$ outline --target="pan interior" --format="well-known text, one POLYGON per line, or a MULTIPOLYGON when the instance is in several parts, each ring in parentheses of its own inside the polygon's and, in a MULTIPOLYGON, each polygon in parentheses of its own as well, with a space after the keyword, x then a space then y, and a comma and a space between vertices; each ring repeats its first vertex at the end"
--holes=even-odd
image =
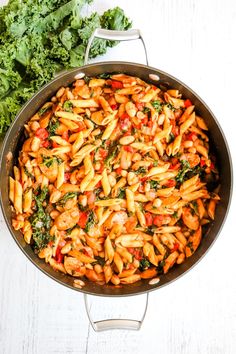
POLYGON ((7 134, 3 143, 1 157, 0 182, 0 197, 3 214, 11 234, 20 248, 29 259, 42 271, 56 281, 75 290, 95 295, 108 296, 121 296, 134 295, 153 290, 172 282, 192 268, 206 253, 215 240, 221 229, 227 214, 230 202, 232 189, 232 173, 230 153, 223 133, 218 122, 211 111, 197 94, 180 81, 173 77, 159 70, 139 64, 123 62, 105 62, 90 65, 64 72, 50 83, 46 85, 36 94, 26 104, 19 113, 7 134), (55 271, 35 254, 30 246, 26 244, 20 232, 13 229, 11 225, 11 207, 8 198, 8 176, 12 174, 13 165, 16 163, 18 154, 22 145, 24 125, 38 110, 44 103, 54 95, 61 86, 68 86, 77 78, 85 76, 96 76, 105 73, 124 73, 139 77, 144 80, 165 89, 171 88, 178 89, 183 95, 183 97, 189 98, 195 105, 197 113, 205 119, 209 128, 210 142, 212 147, 215 151, 220 170, 221 186, 220 194, 221 200, 216 209, 215 221, 211 225, 207 231, 199 247, 195 253, 182 264, 173 268, 165 275, 160 275, 160 282, 154 285, 150 285, 148 280, 143 280, 139 282, 121 287, 117 287, 110 285, 99 285, 90 281, 86 280, 83 289, 78 289, 73 287, 73 277, 55 271))

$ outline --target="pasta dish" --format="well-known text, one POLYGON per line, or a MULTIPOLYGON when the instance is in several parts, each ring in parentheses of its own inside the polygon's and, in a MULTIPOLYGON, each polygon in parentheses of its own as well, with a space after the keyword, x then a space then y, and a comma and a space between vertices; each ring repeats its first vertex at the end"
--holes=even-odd
MULTIPOLYGON (((193 103, 176 89, 164 90, 139 78, 122 74, 103 75, 78 79, 68 87, 62 87, 25 125, 25 136, 13 174, 9 179, 9 198, 12 204, 12 224, 15 230, 20 230, 26 243, 31 245, 37 254, 56 270, 80 279, 87 279, 102 284, 111 284, 118 286, 156 277, 160 274, 166 274, 172 266, 181 264, 197 250, 207 227, 214 218, 216 205, 219 200, 219 175, 216 162, 209 145, 208 128, 203 117, 198 116, 193 103)), ((84 283, 75 280, 75 287, 84 283)))

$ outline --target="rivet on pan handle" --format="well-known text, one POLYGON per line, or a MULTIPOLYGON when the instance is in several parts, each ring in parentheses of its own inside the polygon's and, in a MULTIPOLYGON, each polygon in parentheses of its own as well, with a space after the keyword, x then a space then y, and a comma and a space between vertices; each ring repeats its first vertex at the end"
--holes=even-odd
POLYGON ((95 321, 92 319, 88 304, 88 295, 85 294, 84 297, 85 306, 88 318, 93 329, 97 332, 108 330, 120 329, 125 330, 139 330, 141 327, 146 315, 148 304, 149 295, 150 294, 146 293, 146 300, 145 305, 144 312, 141 319, 140 320, 124 319, 108 319, 97 321, 95 321))
POLYGON ((89 54, 92 43, 94 39, 95 38, 99 38, 108 40, 125 41, 135 40, 140 39, 142 42, 144 49, 145 53, 146 63, 148 66, 148 58, 145 43, 140 30, 138 29, 133 29, 125 31, 108 30, 99 28, 94 31, 89 40, 87 46, 84 59, 84 64, 85 66, 88 62, 89 54))

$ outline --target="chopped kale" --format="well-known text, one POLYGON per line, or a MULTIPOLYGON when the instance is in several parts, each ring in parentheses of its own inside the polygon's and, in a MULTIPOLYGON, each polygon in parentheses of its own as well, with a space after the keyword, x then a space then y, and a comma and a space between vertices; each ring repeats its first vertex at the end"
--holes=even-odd
POLYGON ((89 230, 93 225, 94 227, 95 220, 93 211, 90 211, 88 217, 85 229, 84 228, 85 232, 89 232, 89 230))
POLYGON ((177 182, 182 183, 184 182, 186 173, 189 171, 190 171, 190 165, 188 161, 186 160, 181 160, 181 169, 175 178, 177 182))
POLYGON ((105 264, 105 259, 99 256, 95 256, 94 258, 96 259, 96 262, 93 262, 92 265, 99 264, 99 265, 104 266, 105 264))
POLYGON ((36 207, 37 209, 35 213, 29 218, 32 228, 32 238, 34 242, 34 247, 36 251, 40 251, 42 249, 46 247, 51 238, 49 231, 50 230, 51 220, 50 216, 43 206, 43 202, 46 201, 48 194, 48 188, 44 187, 39 195, 34 195, 34 199, 36 203, 36 207))
POLYGON ((68 101, 65 101, 63 105, 63 109, 68 112, 72 112, 73 105, 71 101, 70 100, 66 100, 68 101))
POLYGON ((166 105, 170 110, 175 111, 176 109, 171 103, 167 103, 166 105))
POLYGON ((54 118, 52 118, 49 123, 49 125, 47 129, 49 134, 49 138, 50 136, 54 136, 56 134, 56 130, 57 130, 60 124, 59 120, 58 120, 54 118))
POLYGON ((42 107, 38 112, 39 115, 41 116, 49 110, 51 110, 51 106, 49 105, 45 107, 42 107))
POLYGON ((100 78, 103 79, 108 79, 113 75, 108 73, 107 73, 103 73, 97 76, 100 78))
POLYGON ((159 186, 159 182, 158 181, 150 180, 149 182, 151 190, 152 189, 157 189, 159 186))
POLYGON ((109 147, 108 154, 106 158, 105 159, 105 164, 108 165, 112 163, 117 153, 118 149, 118 148, 117 144, 113 143, 115 144, 111 144, 109 147))
POLYGON ((125 189, 124 188, 120 188, 119 191, 118 196, 116 196, 120 199, 124 199, 126 195, 125 189))
POLYGON ((135 173, 143 175, 146 174, 147 170, 145 167, 142 166, 138 168, 139 169, 135 171, 135 173))
POLYGON ((63 160, 59 158, 54 156, 55 157, 47 156, 43 156, 42 154, 43 160, 43 164, 47 167, 49 168, 50 167, 56 162, 58 163, 56 164, 60 164, 64 161, 63 160))
POLYGON ((163 105, 160 101, 156 100, 155 100, 151 102, 152 105, 159 114, 162 110, 162 107, 163 105))
POLYGON ((27 176, 33 179, 34 177, 28 170, 24 165, 24 171, 27 176))
POLYGON ((168 139, 168 143, 170 143, 174 141, 175 139, 175 135, 171 132, 169 135, 168 139))
POLYGON ((67 201, 72 198, 73 198, 79 194, 76 192, 68 192, 58 201, 58 205, 63 206, 64 206, 67 201))
POLYGON ((178 212, 176 210, 172 215, 173 218, 178 218, 178 212))
POLYGON ((139 270, 144 271, 144 270, 149 268, 151 265, 151 264, 148 259, 144 258, 140 260, 139 270))

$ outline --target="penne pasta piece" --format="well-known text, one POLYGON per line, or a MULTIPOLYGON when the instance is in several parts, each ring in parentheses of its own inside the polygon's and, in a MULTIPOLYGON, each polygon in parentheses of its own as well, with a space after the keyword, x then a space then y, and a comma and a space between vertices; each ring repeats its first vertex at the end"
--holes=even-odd
POLYGON ((135 213, 135 207, 134 198, 134 194, 131 190, 127 188, 126 191, 127 207, 127 208, 130 213, 135 213))
POLYGON ((178 226, 164 226, 157 228, 155 231, 155 233, 159 234, 160 233, 174 233, 179 231, 182 229, 178 226))
POLYGON ((14 204, 15 188, 15 180, 11 177, 9 177, 9 198, 12 203, 13 204, 14 204))
POLYGON ((111 188, 108 178, 106 169, 105 168, 102 174, 102 178, 101 180, 103 191, 104 191, 104 195, 107 197, 110 193, 111 192, 111 188))
POLYGON ((65 168, 65 164, 64 162, 62 163, 58 166, 58 171, 56 183, 56 188, 59 189, 62 185, 64 182, 64 180, 65 176, 64 178, 65 168))
POLYGON ((59 136, 51 136, 50 139, 58 144, 63 146, 67 146, 71 144, 70 143, 64 139, 63 139, 59 136))
POLYGON ((120 253, 115 252, 114 255, 114 262, 117 268, 119 273, 122 273, 123 269, 123 264, 124 266, 122 259, 119 254, 120 253))
POLYGON ((114 256, 115 252, 110 239, 109 236, 108 236, 105 241, 104 245, 105 253, 105 260, 107 260, 111 263, 112 263, 114 256))
POLYGON ((95 205, 98 206, 103 206, 105 207, 117 205, 121 204, 123 201, 123 199, 115 198, 114 199, 110 199, 95 201, 95 205))
POLYGON ((146 227, 146 220, 144 215, 142 211, 141 210, 139 203, 135 202, 135 211, 139 222, 142 227, 146 227))
POLYGON ((92 169, 93 171, 93 166, 90 155, 86 155, 83 162, 84 162, 85 171, 85 175, 87 175, 92 169))
POLYGON ((55 112, 55 114, 57 117, 67 119, 73 121, 78 122, 83 120, 83 117, 77 114, 69 112, 63 111, 59 111, 55 112))
POLYGON ((165 172, 169 169, 170 165, 169 163, 168 163, 164 165, 159 167, 152 167, 146 176, 147 177, 151 177, 165 172))
POLYGON ((71 100, 71 104, 72 103, 74 107, 85 108, 91 108, 91 107, 95 108, 99 107, 99 104, 93 99, 85 99, 81 100, 71 100))
POLYGON ((22 196, 23 192, 22 190, 22 186, 18 180, 16 180, 15 183, 14 201, 14 207, 17 214, 22 214, 22 196))
POLYGON ((192 113, 190 117, 180 126, 180 133, 181 135, 185 133, 185 131, 189 129, 190 126, 194 123, 195 119, 195 113, 192 113))
POLYGON ((118 120, 116 119, 112 120, 108 123, 108 124, 106 128, 103 133, 102 138, 102 140, 106 140, 109 139, 112 133, 116 127, 118 120))
POLYGON ((93 179, 91 181, 87 186, 85 190, 86 191, 93 191, 97 184, 101 181, 102 177, 102 175, 95 175, 93 179))
POLYGON ((92 180, 94 177, 94 171, 93 169, 88 172, 88 173, 83 179, 80 183, 80 191, 83 193, 84 192, 86 188, 92 180))

